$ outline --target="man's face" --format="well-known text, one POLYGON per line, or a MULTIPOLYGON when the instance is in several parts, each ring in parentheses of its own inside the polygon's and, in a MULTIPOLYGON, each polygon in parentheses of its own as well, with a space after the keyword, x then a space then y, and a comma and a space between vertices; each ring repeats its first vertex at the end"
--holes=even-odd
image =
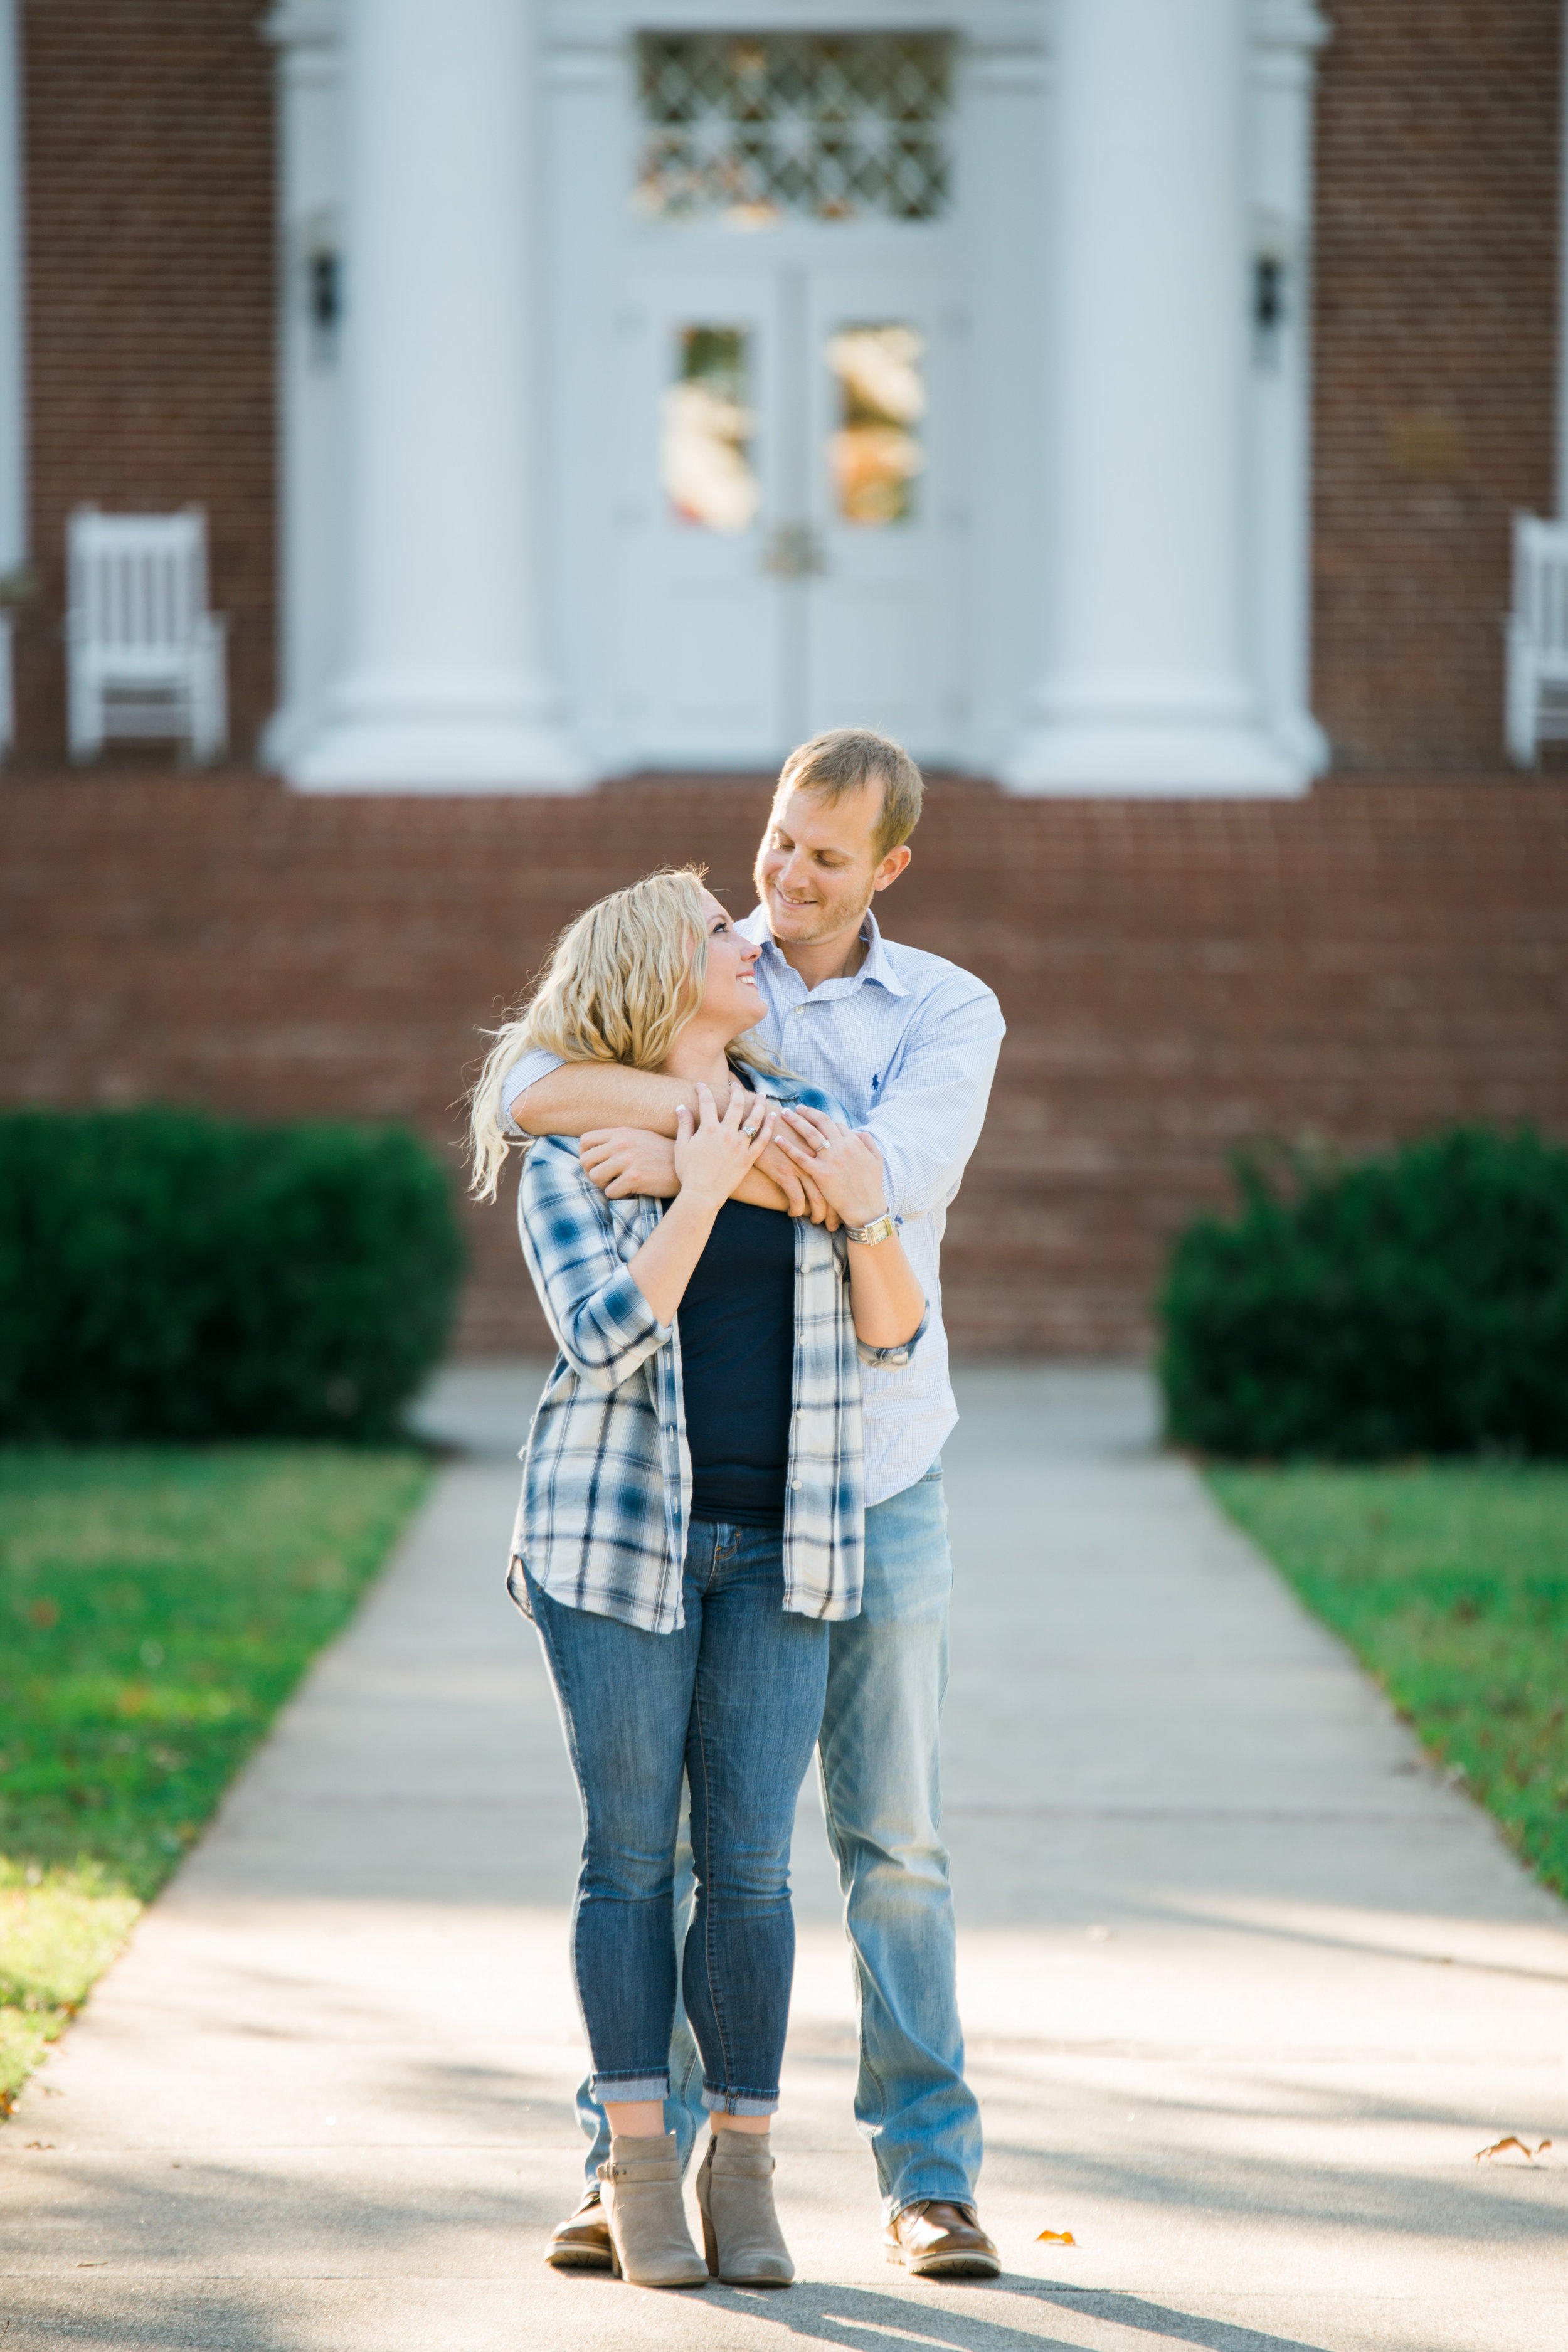
POLYGON ((858 929, 872 897, 901 873, 911 853, 902 845, 879 859, 874 835, 882 803, 882 785, 879 778, 829 803, 812 792, 798 790, 775 801, 757 856, 753 880, 773 936, 779 943, 813 947, 858 929))

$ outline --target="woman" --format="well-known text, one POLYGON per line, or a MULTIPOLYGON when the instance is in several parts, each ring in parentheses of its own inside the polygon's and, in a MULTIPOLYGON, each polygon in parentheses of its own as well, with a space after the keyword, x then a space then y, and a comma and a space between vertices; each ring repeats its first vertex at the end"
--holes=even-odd
POLYGON ((540 1045, 569 1060, 616 1060, 689 1081, 696 1107, 679 1115, 676 1200, 607 1200, 584 1174, 574 1140, 549 1137, 528 1148, 519 1202, 524 1255, 560 1351, 529 1433, 510 1590, 538 1628, 583 1805, 585 1835, 572 1932, 576 1990, 613 2144, 600 2175, 617 2272, 643 2284, 787 2284, 795 2273, 773 2211, 771 2149, 795 1951, 787 1864, 795 1804, 822 1717, 829 1622, 858 1613, 863 1530, 858 1360, 902 1362, 925 1327, 925 1302, 885 1209, 879 1153, 745 1039, 765 1011, 752 970, 761 950, 742 937, 694 871, 658 875, 601 901, 570 926, 526 1012, 499 1033, 474 1097, 475 1191, 492 1197, 503 1154, 501 1081, 522 1052, 540 1045), (701 2058, 712 2132, 698 2179, 705 2260, 687 2232, 675 2135, 663 2129, 678 1974, 670 1931, 673 1870, 683 1775, 689 1785, 696 1899, 680 1970, 686 2010, 701 2058), (764 1204, 774 1190, 754 1167, 771 1139, 803 1161, 844 1224, 837 1236, 764 1204))

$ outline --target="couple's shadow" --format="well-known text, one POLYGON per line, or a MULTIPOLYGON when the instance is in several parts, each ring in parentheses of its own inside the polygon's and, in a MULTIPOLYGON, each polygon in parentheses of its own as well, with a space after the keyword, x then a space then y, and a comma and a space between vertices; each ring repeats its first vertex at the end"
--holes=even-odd
POLYGON ((705 2305, 741 2311, 805 2342, 876 2352, 879 2346, 918 2345, 934 2352, 1088 2352, 1082 2339, 1045 2332, 1037 2325, 1016 2325, 976 2304, 1004 2294, 1034 2307, 1032 2317, 1046 2318, 1047 2311, 1131 2331, 1163 2343, 1198 2347, 1198 2352, 1322 2352, 1299 2339, 1172 2308, 1128 2293, 1076 2287, 1066 2282, 1030 2279, 1015 2273, 992 2281, 924 2283, 916 2295, 886 2294, 860 2286, 839 2286, 804 2277, 786 2292, 712 2285, 694 2299, 705 2305))

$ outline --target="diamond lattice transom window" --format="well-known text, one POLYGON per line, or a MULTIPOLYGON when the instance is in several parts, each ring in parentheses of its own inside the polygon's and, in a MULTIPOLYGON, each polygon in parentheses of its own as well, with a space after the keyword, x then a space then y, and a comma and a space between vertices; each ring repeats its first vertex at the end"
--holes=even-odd
POLYGON ((640 212, 665 219, 723 218, 740 226, 763 226, 789 216, 837 221, 870 216, 920 222, 939 217, 948 204, 951 38, 943 35, 658 34, 638 37, 639 100, 644 132, 635 201, 640 212))

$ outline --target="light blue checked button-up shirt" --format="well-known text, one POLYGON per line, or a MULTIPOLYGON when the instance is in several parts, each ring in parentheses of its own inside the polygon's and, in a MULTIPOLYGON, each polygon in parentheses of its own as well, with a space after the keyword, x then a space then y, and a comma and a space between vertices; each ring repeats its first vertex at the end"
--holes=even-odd
MULTIPOLYGON (((947 1213, 981 1131, 1005 1026, 996 997, 981 981, 941 957, 884 939, 869 912, 861 931, 868 950, 858 973, 808 990, 773 941, 760 908, 739 927, 764 949, 756 969, 769 1011, 757 1034, 800 1079, 839 1098, 855 1124, 872 1132, 884 1156, 889 1209, 901 1219, 903 1246, 928 1299, 929 1327, 906 1367, 867 1366, 862 1373, 866 1501, 870 1506, 905 1490, 931 1467, 957 1419, 941 1313, 940 1252, 947 1213)), ((532 1053, 513 1066, 503 1098, 514 1107, 527 1086, 558 1066, 555 1056, 532 1053)))

